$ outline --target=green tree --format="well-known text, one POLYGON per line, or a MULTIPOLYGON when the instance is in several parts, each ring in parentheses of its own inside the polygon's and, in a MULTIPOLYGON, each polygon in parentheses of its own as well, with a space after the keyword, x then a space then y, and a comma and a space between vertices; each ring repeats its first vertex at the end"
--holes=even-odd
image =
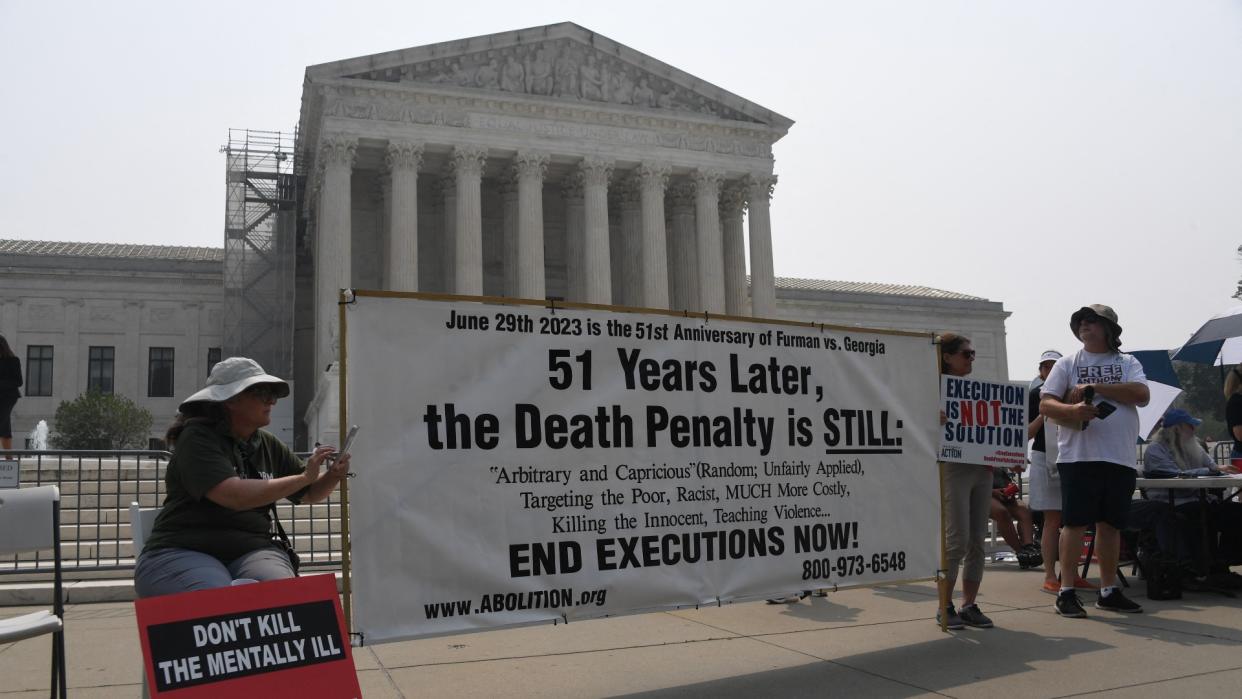
POLYGON ((61 402, 55 413, 53 433, 50 440, 52 446, 59 449, 105 450, 146 448, 148 436, 153 420, 151 413, 124 396, 90 391, 73 400, 61 402))
MULTIPOLYGON (((1236 293, 1232 296, 1236 299, 1242 300, 1242 279, 1240 279, 1238 283, 1236 293)), ((1239 258, 1242 258, 1242 246, 1239 246, 1238 251, 1239 258)))
POLYGON ((1173 364, 1183 391, 1174 402, 1174 406, 1184 409, 1204 422, 1198 429, 1199 436, 1210 441, 1225 439, 1227 431, 1224 416, 1226 399, 1223 394, 1223 376, 1221 367, 1176 361, 1173 364))

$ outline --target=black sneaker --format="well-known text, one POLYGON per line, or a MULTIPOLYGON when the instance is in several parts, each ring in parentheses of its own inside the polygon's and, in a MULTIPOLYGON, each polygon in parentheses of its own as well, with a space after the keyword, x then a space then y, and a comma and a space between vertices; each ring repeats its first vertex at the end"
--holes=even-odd
POLYGON ((1215 587, 1227 590, 1237 590, 1242 589, 1242 575, 1229 571, 1224 571, 1211 574, 1207 576, 1207 582, 1211 585, 1215 587))
POLYGON ((1036 544, 1032 543, 1023 548, 1028 551, 1030 558, 1030 568, 1041 567, 1044 562, 1042 554, 1042 549, 1036 544))
POLYGON ((1119 588, 1113 588, 1112 592, 1106 596, 1102 594, 1099 596, 1095 605, 1099 609, 1130 613, 1141 613, 1143 610, 1142 606, 1125 597, 1119 588))
POLYGON ((977 628, 993 628, 993 621, 983 613, 976 604, 963 606, 959 614, 960 619, 965 625, 977 628))
MULTIPOLYGON (((965 624, 954 606, 951 603, 947 608, 947 617, 946 628, 950 630, 960 630, 965 628, 965 624)), ((939 610, 936 615, 936 622, 939 626, 941 618, 939 610)))
POLYGON ((1058 614, 1070 618, 1085 618, 1087 615, 1076 593, 1072 590, 1060 591, 1055 602, 1055 609, 1058 614))

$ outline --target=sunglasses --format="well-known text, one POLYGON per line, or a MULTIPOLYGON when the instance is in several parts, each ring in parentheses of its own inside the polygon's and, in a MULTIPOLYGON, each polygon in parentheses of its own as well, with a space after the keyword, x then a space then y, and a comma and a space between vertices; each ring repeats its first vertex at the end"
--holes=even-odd
POLYGON ((970 350, 962 350, 957 353, 969 359, 973 360, 976 356, 976 351, 972 349, 970 350))
POLYGON ((268 403, 275 403, 280 397, 280 392, 278 387, 270 384, 260 384, 249 388, 244 392, 263 402, 268 403))

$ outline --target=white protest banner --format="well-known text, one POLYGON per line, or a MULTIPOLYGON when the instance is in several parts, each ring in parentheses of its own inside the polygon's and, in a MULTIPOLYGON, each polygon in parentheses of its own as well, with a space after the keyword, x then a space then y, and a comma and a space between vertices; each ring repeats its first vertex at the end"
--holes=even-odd
POLYGON ((765 597, 806 589, 931 578, 939 563, 939 486, 936 471, 936 359, 930 336, 650 314, 437 301, 376 292, 358 292, 344 310, 345 376, 349 422, 361 425, 349 488, 354 626, 363 643, 765 597))
POLYGON ((1024 383, 985 381, 947 375, 941 375, 941 408, 947 420, 942 426, 939 453, 939 461, 976 464, 1002 467, 1025 466, 1026 461, 1028 385, 1024 383))

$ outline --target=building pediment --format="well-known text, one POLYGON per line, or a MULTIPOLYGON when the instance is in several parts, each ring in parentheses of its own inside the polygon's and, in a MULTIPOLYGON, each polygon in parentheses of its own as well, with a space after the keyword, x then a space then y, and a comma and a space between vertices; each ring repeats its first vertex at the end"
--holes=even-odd
POLYGON ((570 22, 453 41, 313 66, 307 69, 308 81, 339 79, 417 84, 436 88, 516 95, 558 102, 574 102, 670 114, 677 113, 771 126, 783 133, 794 123, 787 118, 639 52, 570 22))

